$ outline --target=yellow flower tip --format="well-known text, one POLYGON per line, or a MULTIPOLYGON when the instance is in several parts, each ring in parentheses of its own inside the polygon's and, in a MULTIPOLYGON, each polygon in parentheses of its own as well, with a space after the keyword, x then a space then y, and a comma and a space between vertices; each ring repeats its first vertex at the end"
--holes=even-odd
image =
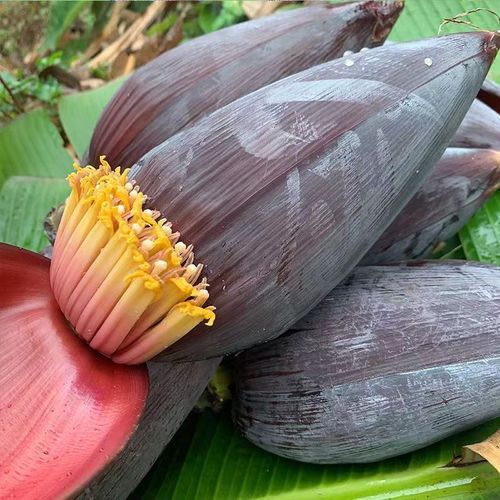
POLYGON ((199 280, 204 266, 194 263, 193 246, 180 241, 180 233, 172 231, 172 226, 158 211, 143 207, 147 197, 128 175, 129 170, 113 169, 102 155, 99 167, 74 165, 75 171, 67 177, 71 192, 67 200, 55 243, 50 272, 51 285, 62 311, 77 333, 98 351, 120 362, 135 363, 144 362, 185 335, 202 321, 208 326, 213 325, 215 318, 214 307, 203 307, 209 298, 206 278, 199 280))
POLYGON ((184 302, 175 306, 181 312, 185 315, 199 320, 199 322, 206 321, 205 326, 212 326, 215 320, 215 314, 213 311, 214 309, 210 307, 204 308, 200 307, 188 302, 184 302))

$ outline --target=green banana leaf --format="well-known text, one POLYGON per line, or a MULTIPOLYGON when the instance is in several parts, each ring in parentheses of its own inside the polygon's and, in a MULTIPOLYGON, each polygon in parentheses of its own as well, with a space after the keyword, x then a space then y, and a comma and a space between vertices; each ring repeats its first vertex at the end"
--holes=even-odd
POLYGON ((50 119, 46 110, 38 109, 21 116, 4 127, 0 128, 0 187, 11 176, 63 177, 70 171, 73 160, 64 147, 62 139, 57 129, 50 119))
POLYGON ((0 212, 2 216, 0 220, 0 241, 36 251, 40 251, 49 243, 43 231, 43 221, 48 212, 54 207, 63 202, 70 192, 67 182, 63 179, 53 179, 47 178, 14 176, 9 178, 0 191, 0 212))
POLYGON ((52 2, 49 15, 49 22, 46 30, 43 48, 53 50, 56 48, 61 38, 83 9, 88 2, 85 0, 79 0, 75 1, 71 0, 62 2, 63 1, 58 1, 52 2))
POLYGON ((134 500, 210 500, 262 499, 285 500, 333 499, 344 500, 357 499, 376 500, 401 498, 416 500, 444 498, 495 499, 500 492, 500 475, 487 463, 456 467, 446 467, 460 451, 462 445, 480 441, 498 429, 500 418, 472 430, 452 437, 413 453, 373 464, 321 466, 296 462, 272 455, 253 445, 239 435, 232 425, 228 411, 218 415, 210 411, 191 415, 142 483, 129 499, 134 500))
POLYGON ((121 77, 106 84, 96 89, 82 92, 62 97, 59 102, 58 106, 59 114, 63 128, 80 159, 83 157, 89 145, 93 130, 103 109, 125 80, 125 77, 121 77))
POLYGON ((465 227, 461 230, 459 234, 463 249, 467 259, 488 262, 496 265, 500 265, 500 192, 497 192, 471 219, 465 227))

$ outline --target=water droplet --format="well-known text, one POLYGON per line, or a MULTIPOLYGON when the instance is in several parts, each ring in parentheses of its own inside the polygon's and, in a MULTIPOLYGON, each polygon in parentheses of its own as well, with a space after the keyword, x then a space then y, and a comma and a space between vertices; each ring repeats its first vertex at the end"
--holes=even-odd
POLYGON ((72 476, 72 472, 70 471, 69 470, 66 474, 67 478, 68 477, 72 476))
POLYGON ((354 54, 354 52, 352 51, 348 50, 343 53, 343 57, 346 57, 354 54))
POLYGON ((45 455, 49 455, 49 451, 47 450, 43 450, 43 454, 45 455))
POLYGON ((99 448, 99 452, 101 453, 104 452, 104 448, 100 447, 102 448, 99 448))
POLYGON ((360 52, 365 52, 369 50, 369 48, 365 47, 364 47, 360 49, 360 52))
POLYGON ((431 58, 425 58, 424 61, 425 64, 430 67, 431 65, 432 67, 433 62, 431 58))
POLYGON ((351 59, 346 59, 344 64, 349 67, 354 65, 354 61, 351 59))

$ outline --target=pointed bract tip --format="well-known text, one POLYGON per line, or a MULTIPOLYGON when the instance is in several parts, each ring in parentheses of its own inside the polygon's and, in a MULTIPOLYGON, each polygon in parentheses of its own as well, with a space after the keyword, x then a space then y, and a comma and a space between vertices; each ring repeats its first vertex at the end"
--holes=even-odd
POLYGON ((377 21, 372 34, 372 43, 381 43, 385 40, 398 18, 404 6, 404 0, 399 0, 390 2, 373 0, 369 0, 362 3, 360 7, 364 10, 373 14, 377 20, 377 21))
POLYGON ((493 61, 497 53, 500 48, 500 31, 492 32, 488 31, 486 32, 480 32, 483 36, 484 42, 484 48, 485 52, 491 55, 491 60, 493 61))

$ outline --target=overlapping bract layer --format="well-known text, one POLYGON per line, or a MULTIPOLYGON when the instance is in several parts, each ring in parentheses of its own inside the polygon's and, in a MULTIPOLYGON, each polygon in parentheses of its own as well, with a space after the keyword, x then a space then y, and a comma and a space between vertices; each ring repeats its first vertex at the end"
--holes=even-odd
POLYGON ((150 385, 147 403, 138 427, 124 449, 104 473, 94 477, 92 482, 85 487, 85 494, 77 500, 92 498, 128 498, 176 432, 183 421, 195 405, 221 360, 217 357, 213 359, 190 363, 148 363, 148 369, 150 385))
POLYGON ((51 284, 56 298, 63 312, 78 334, 94 348, 121 363, 139 363, 147 360, 184 335, 203 320, 212 326, 215 316, 212 307, 202 308, 209 296, 205 278, 197 285, 203 266, 194 264, 193 246, 179 241, 180 233, 172 231, 172 225, 157 212, 143 207, 146 197, 135 183, 128 180, 128 171, 115 170, 101 157, 101 167, 76 167, 77 171, 68 177, 72 190, 67 201, 55 243, 51 269, 51 284))
POLYGON ((349 273, 406 204, 443 153, 477 93, 496 53, 499 37, 491 33, 466 33, 368 50, 326 63, 262 88, 218 110, 148 153, 131 170, 156 207, 176 216, 173 221, 194 244, 207 267, 213 301, 218 310, 218 320, 209 336, 196 329, 164 352, 168 359, 201 359, 237 351, 280 335, 313 307, 349 273))
POLYGON ((48 500, 71 497, 104 468, 123 448, 138 424, 148 393, 148 374, 145 366, 126 366, 117 364, 95 352, 77 338, 69 327, 52 295, 49 280, 49 260, 37 254, 8 245, 0 244, 0 384, 0 498, 17 498, 27 500, 48 500))
POLYGON ((403 260, 428 257, 435 247, 455 235, 490 196, 500 188, 500 152, 495 150, 448 148, 418 191, 361 261, 360 265, 368 265, 397 262, 403 260))
POLYGON ((72 497, 85 486, 82 498, 91 494, 98 498, 126 498, 149 469, 196 402, 220 360, 215 359, 193 363, 130 366, 120 365, 102 356, 81 341, 70 328, 53 296, 49 280, 49 260, 39 255, 8 245, 0 244, 0 382, 0 498, 22 498, 26 500, 44 500, 72 497))
POLYGON ((373 47, 383 43, 403 8, 402 1, 366 0, 339 6, 325 2, 238 24, 189 41, 163 54, 141 68, 128 79, 103 112, 94 132, 87 158, 92 163, 105 153, 112 164, 130 166, 147 152, 187 126, 236 99, 279 79, 340 56, 346 51, 358 51, 364 47, 373 47))
POLYGON ((420 448, 452 434, 499 416, 500 384, 500 268, 477 263, 454 261, 430 261, 387 266, 359 267, 316 308, 295 325, 293 330, 278 339, 247 351, 236 359, 235 381, 237 389, 233 403, 235 421, 244 435, 254 443, 281 456, 311 463, 349 463, 370 462, 402 454, 420 448))
POLYGON ((500 85, 494 81, 486 79, 482 86, 480 91, 477 97, 493 109, 498 113, 500 113, 500 85))
POLYGON ((479 99, 475 99, 455 135, 450 143, 450 147, 483 148, 500 149, 500 115, 490 107, 479 99))

